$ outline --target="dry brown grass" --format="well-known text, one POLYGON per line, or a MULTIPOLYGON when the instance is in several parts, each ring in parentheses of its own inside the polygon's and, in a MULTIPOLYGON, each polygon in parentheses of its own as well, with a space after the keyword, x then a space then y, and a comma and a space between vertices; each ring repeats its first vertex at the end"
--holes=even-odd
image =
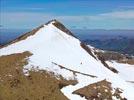
POLYGON ((23 52, 25 53, 14 54, 6 56, 1 56, 0 59, 0 100, 67 100, 69 99, 65 96, 63 94, 60 90, 62 87, 72 84, 73 84, 77 81, 73 80, 67 81, 61 75, 59 80, 55 77, 53 73, 46 72, 45 70, 36 71, 34 70, 29 71, 29 75, 28 76, 24 75, 23 70, 23 66, 27 64, 28 63, 26 57, 29 57, 31 54, 28 52, 23 52))
POLYGON ((79 89, 73 92, 74 94, 78 94, 82 96, 85 96, 87 98, 85 99, 94 100, 92 99, 99 100, 104 100, 105 99, 112 100, 112 96, 111 89, 112 91, 111 84, 112 83, 110 83, 105 80, 103 80, 103 81, 92 84, 89 85, 84 87, 84 88, 79 89), (107 91, 108 92, 105 92, 105 88, 107 91))
POLYGON ((120 94, 122 93, 119 88, 115 89, 115 91, 113 94, 112 91, 111 83, 105 80, 102 80, 102 81, 95 83, 89 85, 79 89, 73 92, 73 94, 77 94, 81 96, 86 98, 88 100, 112 100, 112 96, 114 96, 120 100, 127 100, 125 98, 121 98, 120 94))

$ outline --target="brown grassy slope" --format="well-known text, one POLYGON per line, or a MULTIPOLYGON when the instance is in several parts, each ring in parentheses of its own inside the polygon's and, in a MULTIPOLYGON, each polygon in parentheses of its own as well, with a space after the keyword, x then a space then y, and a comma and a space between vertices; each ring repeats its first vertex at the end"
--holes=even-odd
POLYGON ((120 94, 121 93, 122 93, 119 88, 115 89, 115 91, 113 94, 112 91, 111 83, 105 80, 102 80, 102 81, 94 83, 79 89, 73 92, 73 94, 77 94, 81 96, 86 98, 88 100, 112 100, 112 96, 115 96, 117 99, 122 100, 126 100, 126 99, 121 97, 120 94))
POLYGON ((23 70, 23 66, 27 64, 26 56, 27 57, 31 55, 29 52, 25 52, 23 53, 14 54, 6 56, 1 56, 0 59, 0 100, 68 100, 68 98, 64 96, 60 90, 61 87, 71 84, 75 84, 73 83, 77 81, 68 81, 61 77, 60 76, 60 80, 58 80, 54 77, 53 73, 49 73, 45 71, 37 71, 33 70, 29 71, 29 75, 27 76, 24 75, 23 70))

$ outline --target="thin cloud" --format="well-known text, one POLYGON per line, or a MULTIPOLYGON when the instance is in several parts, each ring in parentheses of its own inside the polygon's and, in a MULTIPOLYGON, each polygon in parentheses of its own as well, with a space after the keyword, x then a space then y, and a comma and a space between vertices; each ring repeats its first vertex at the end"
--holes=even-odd
POLYGON ((132 23, 134 23, 134 10, 130 10, 132 11, 118 11, 105 13, 101 14, 91 15, 71 16, 61 16, 52 14, 40 13, 28 12, 30 13, 22 12, 18 12, 12 13, 14 12, 7 13, 3 13, 0 15, 1 19, 1 21, 2 25, 6 26, 15 27, 20 27, 21 29, 22 25, 24 27, 31 27, 31 28, 41 24, 43 24, 48 21, 52 19, 57 19, 62 22, 66 24, 67 26, 72 27, 70 26, 75 26, 79 28, 86 26, 92 28, 90 27, 94 27, 101 28, 99 27, 108 28, 106 27, 111 28, 109 27, 114 28, 114 27, 121 28, 125 28, 123 27, 130 28, 134 28, 132 23), (123 23, 127 23, 128 24, 123 24, 123 23))
POLYGON ((107 13, 101 14, 99 15, 102 17, 115 18, 128 19, 134 19, 134 10, 129 10, 131 11, 119 11, 107 13))

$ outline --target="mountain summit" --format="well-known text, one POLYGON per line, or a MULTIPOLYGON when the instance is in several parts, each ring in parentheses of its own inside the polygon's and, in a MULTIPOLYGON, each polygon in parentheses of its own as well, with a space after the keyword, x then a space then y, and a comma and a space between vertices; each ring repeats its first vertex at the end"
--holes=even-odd
MULTIPOLYGON (((129 83, 125 81, 129 81, 120 74, 120 70, 117 70, 109 61, 108 63, 98 56, 95 52, 95 48, 91 47, 92 46, 87 46, 74 36, 71 31, 70 31, 62 24, 58 21, 57 20, 53 20, 27 33, 1 48, 0 51, 1 59, 6 59, 1 57, 14 56, 16 55, 14 54, 19 54, 19 55, 24 53, 25 55, 27 54, 23 52, 27 52, 29 53, 26 57, 25 59, 27 59, 27 63, 24 64, 23 69, 23 74, 26 76, 30 77, 30 73, 33 69, 36 72, 40 71, 44 71, 53 76, 52 78, 47 79, 48 81, 44 81, 44 82, 48 82, 51 79, 55 78, 55 80, 57 80, 61 82, 61 80, 65 80, 63 86, 63 83, 59 85, 61 91, 67 99, 74 100, 85 100, 83 99, 92 100, 105 100, 103 99, 112 100, 117 100, 115 99, 124 100, 133 100, 134 98, 133 94, 134 90, 134 87, 129 83)), ((62 99, 56 95, 54 100, 58 99, 59 100, 64 100, 62 99)), ((56 86, 56 88, 51 91, 53 91, 51 95, 55 95, 54 92, 57 88, 56 86)), ((42 94, 46 96, 44 96, 44 100, 46 100, 48 95, 46 94, 42 94)), ((14 61, 15 66, 20 64, 14 61)), ((55 81, 55 85, 56 83, 58 81, 55 81)), ((39 82, 42 80, 38 80, 39 82)), ((20 83, 21 85, 21 81, 19 81, 20 83)), ((41 97, 42 93, 40 93, 41 97)), ((32 77, 35 78, 36 76, 32 77)), ((49 86, 52 87, 54 86, 49 86)))

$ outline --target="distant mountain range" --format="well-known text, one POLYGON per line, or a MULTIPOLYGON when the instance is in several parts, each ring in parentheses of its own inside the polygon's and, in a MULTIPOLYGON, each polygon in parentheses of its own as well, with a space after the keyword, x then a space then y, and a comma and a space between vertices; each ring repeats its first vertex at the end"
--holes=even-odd
POLYGON ((125 37, 115 37, 117 38, 107 39, 97 39, 91 40, 89 39, 83 40, 84 43, 89 44, 96 47, 97 48, 105 50, 107 50, 119 52, 125 54, 134 55, 134 48, 133 43, 134 45, 134 39, 125 37))
POLYGON ((134 30, 73 30, 76 34, 78 38, 79 36, 79 39, 88 45, 91 45, 95 47, 100 49, 114 51, 119 52, 125 54, 134 55, 134 45, 133 47, 134 41, 134 30))

